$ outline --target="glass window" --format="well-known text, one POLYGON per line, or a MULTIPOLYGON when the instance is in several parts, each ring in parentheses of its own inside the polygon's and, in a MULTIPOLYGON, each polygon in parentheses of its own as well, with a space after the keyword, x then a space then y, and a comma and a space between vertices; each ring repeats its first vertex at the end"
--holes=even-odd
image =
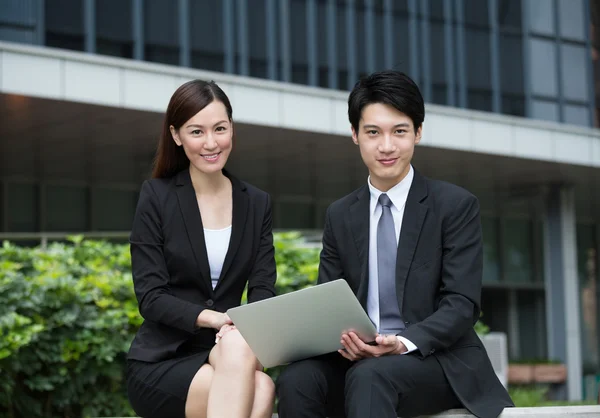
MULTIPOLYGON (((170 0, 144 0, 144 28, 145 50, 145 59, 149 61, 175 65, 179 65, 179 41, 178 32, 179 28, 178 19, 178 3, 170 0)), ((204 24, 208 24, 208 18, 201 14, 194 19, 198 19, 204 24)))
POLYGON ((582 345, 581 345, 584 371, 592 370, 595 374, 600 366, 600 350, 599 345, 600 341, 599 300, 600 291, 599 286, 600 282, 599 251, 598 243, 596 239, 596 226, 593 224, 577 224, 577 248, 578 270, 581 302, 580 309, 582 345))
POLYGON ((276 206, 275 207, 274 214, 276 222, 275 228, 280 229, 311 229, 315 227, 315 205, 312 203, 304 202, 282 201, 275 201, 276 206))
POLYGON ((517 304, 519 336, 519 356, 521 360, 530 359, 546 358, 546 349, 547 345, 546 334, 546 320, 544 296, 544 292, 535 290, 519 290, 517 293, 517 304))
POLYGON ((559 108, 556 102, 553 102, 541 100, 533 100, 531 109, 532 113, 531 117, 535 119, 545 120, 550 121, 557 122, 560 120, 559 113, 559 108))
POLYGON ((53 47, 82 51, 84 50, 83 0, 45 0, 45 9, 46 45, 53 47))
MULTIPOLYGON (((318 71, 318 86, 326 88, 333 88, 333 86, 329 86, 329 69, 328 64, 329 60, 328 45, 329 41, 328 36, 329 36, 328 27, 329 27, 328 20, 328 6, 325 2, 317 1, 317 8, 316 16, 317 22, 317 49, 318 71)), ((336 21, 335 25, 339 25, 339 21, 336 21)), ((333 34, 335 41, 336 34, 333 34)))
POLYGON ((497 3, 498 13, 497 11, 498 21, 500 28, 509 28, 520 32, 522 27, 522 9, 521 0, 499 0, 497 3))
POLYGON ((104 0, 100 1, 96 1, 96 47, 97 53, 107 55, 128 58, 133 58, 132 7, 132 2, 119 0, 104 0))
POLYGON ((509 305, 508 300, 508 292, 506 289, 488 288, 482 288, 481 303, 482 321, 494 332, 503 332, 508 335, 509 331, 508 310, 509 305))
POLYGON ((500 86, 502 97, 502 113, 518 116, 525 116, 524 80, 523 77, 524 68, 523 63, 523 57, 522 38, 520 34, 507 34, 501 33, 499 39, 500 67, 500 86))
POLYGON ((585 106, 573 105, 564 105, 564 122, 570 124, 582 126, 590 126, 590 119, 589 108, 585 106))
POLYGON ((430 23, 430 42, 429 49, 422 53, 429 53, 431 61, 432 93, 433 103, 440 104, 447 104, 447 95, 448 82, 446 78, 446 53, 445 42, 445 29, 443 21, 433 20, 430 23))
MULTIPOLYGON (((223 19, 223 2, 217 1, 194 0, 190 2, 190 37, 191 59, 191 67, 214 71, 224 71, 224 42, 223 19)), ((262 6, 257 9, 250 1, 248 7, 248 11, 251 17, 248 18, 249 30, 254 35, 249 37, 251 54, 252 52, 253 42, 256 36, 253 31, 260 31, 260 28, 254 26, 253 19, 258 12, 263 9, 262 6)), ((262 24, 264 29, 264 20, 262 24)))
POLYGON ((582 0, 559 0, 558 4, 559 6, 559 19, 560 35, 564 38, 585 41, 585 2, 582 0))
POLYGON ((537 95, 555 97, 557 94, 556 53, 555 45, 552 41, 548 41, 539 39, 530 39, 530 61, 532 80, 532 94, 537 95))
POLYGON ((8 196, 7 209, 7 232, 34 232, 39 231, 38 192, 38 188, 36 184, 20 183, 8 183, 6 187, 8 196))
POLYGON ((292 71, 291 82, 301 84, 308 84, 308 69, 306 21, 306 2, 303 0, 290 0, 290 39, 291 51, 292 71))
POLYGON ((528 7, 528 13, 530 21, 529 24, 531 31, 539 34, 548 35, 554 35, 555 31, 554 18, 554 1, 542 0, 527 0, 526 3, 528 7))
POLYGON ((124 190, 114 190, 103 188, 98 188, 93 190, 92 223, 94 230, 103 231, 129 231, 131 227, 136 206, 138 194, 135 192, 124 190))
POLYGON ((531 221, 527 219, 502 219, 503 249, 503 276, 505 282, 522 283, 529 283, 534 281, 533 238, 531 221))
POLYGON ((46 221, 45 230, 53 232, 82 232, 88 230, 88 190, 84 187, 49 185, 46 189, 45 209, 46 221))
POLYGON ((570 100, 587 101, 589 90, 587 80, 587 66, 588 62, 587 53, 585 47, 581 46, 561 44, 561 83, 564 97, 570 100))
POLYGON ((481 30, 473 28, 467 28, 466 31, 467 87, 468 101, 468 107, 472 109, 487 111, 492 111, 492 95, 490 61, 490 33, 486 30, 481 30))
POLYGON ((496 218, 486 217, 482 217, 483 243, 483 261, 484 265, 483 270, 483 279, 484 283, 497 282, 500 280, 500 264, 498 250, 498 223, 496 218))
MULTIPOLYGON (((418 74, 409 74, 410 68, 410 51, 409 32, 408 9, 407 0, 397 0, 393 2, 393 21, 392 25, 394 59, 392 63, 394 69, 405 72, 414 79, 418 79, 418 74)), ((417 50, 417 57, 420 54, 417 50)))

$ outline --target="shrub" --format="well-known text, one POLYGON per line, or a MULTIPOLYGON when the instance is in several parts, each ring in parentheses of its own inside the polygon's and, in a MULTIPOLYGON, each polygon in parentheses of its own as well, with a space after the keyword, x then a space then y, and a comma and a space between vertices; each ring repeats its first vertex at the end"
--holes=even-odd
MULTIPOLYGON (((134 416, 126 397, 124 381, 125 357, 131 341, 141 322, 133 289, 128 245, 85 240, 81 237, 72 237, 68 243, 54 243, 45 248, 22 248, 6 243, 0 248, 0 416, 12 418, 114 416, 134 416)), ((277 293, 281 294, 311 286, 317 281, 319 249, 305 244, 298 232, 275 233, 276 262, 278 270, 277 293)), ((274 379, 279 374, 280 367, 267 370, 274 379)))

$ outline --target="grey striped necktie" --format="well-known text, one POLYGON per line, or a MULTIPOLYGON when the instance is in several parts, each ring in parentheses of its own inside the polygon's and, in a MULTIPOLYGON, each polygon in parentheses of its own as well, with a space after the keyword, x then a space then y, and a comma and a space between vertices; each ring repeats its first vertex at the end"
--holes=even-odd
POLYGON ((382 213, 378 223, 377 232, 377 256, 378 278, 379 301, 380 321, 380 333, 385 334, 396 334, 405 328, 399 309, 396 291, 396 259, 398 246, 395 233, 395 226, 391 208, 392 203, 388 195, 384 193, 379 196, 379 203, 382 207, 382 213))

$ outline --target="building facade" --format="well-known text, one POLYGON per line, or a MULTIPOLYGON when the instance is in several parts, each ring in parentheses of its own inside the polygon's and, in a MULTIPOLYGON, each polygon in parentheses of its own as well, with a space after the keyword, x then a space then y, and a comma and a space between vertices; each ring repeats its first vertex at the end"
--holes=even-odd
POLYGON ((167 100, 177 87, 191 78, 215 79, 232 99, 237 141, 228 166, 236 175, 272 193, 276 228, 320 231, 328 204, 364 183, 367 175, 351 139, 346 112, 347 92, 361 75, 385 68, 403 69, 419 83, 427 103, 423 140, 416 152, 414 166, 425 175, 457 183, 475 193, 481 202, 484 237, 483 319, 492 330, 507 332, 511 360, 549 358, 566 362, 570 370, 565 394, 571 399, 591 398, 590 384, 600 373, 600 289, 600 135, 598 120, 600 70, 598 66, 598 2, 594 0, 5 0, 0 7, 0 237, 30 245, 77 231, 118 240, 127 238, 141 180, 147 179, 167 100))

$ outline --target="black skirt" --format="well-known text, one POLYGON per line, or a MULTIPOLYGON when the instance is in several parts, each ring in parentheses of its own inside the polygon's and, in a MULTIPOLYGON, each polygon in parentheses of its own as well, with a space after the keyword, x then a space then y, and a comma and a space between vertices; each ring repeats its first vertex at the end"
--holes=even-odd
POLYGON ((153 363, 134 360, 128 360, 127 371, 127 388, 129 401, 134 410, 142 418, 185 418, 185 406, 188 392, 192 381, 199 369, 208 361, 210 350, 202 350, 194 353, 175 358, 153 363))

